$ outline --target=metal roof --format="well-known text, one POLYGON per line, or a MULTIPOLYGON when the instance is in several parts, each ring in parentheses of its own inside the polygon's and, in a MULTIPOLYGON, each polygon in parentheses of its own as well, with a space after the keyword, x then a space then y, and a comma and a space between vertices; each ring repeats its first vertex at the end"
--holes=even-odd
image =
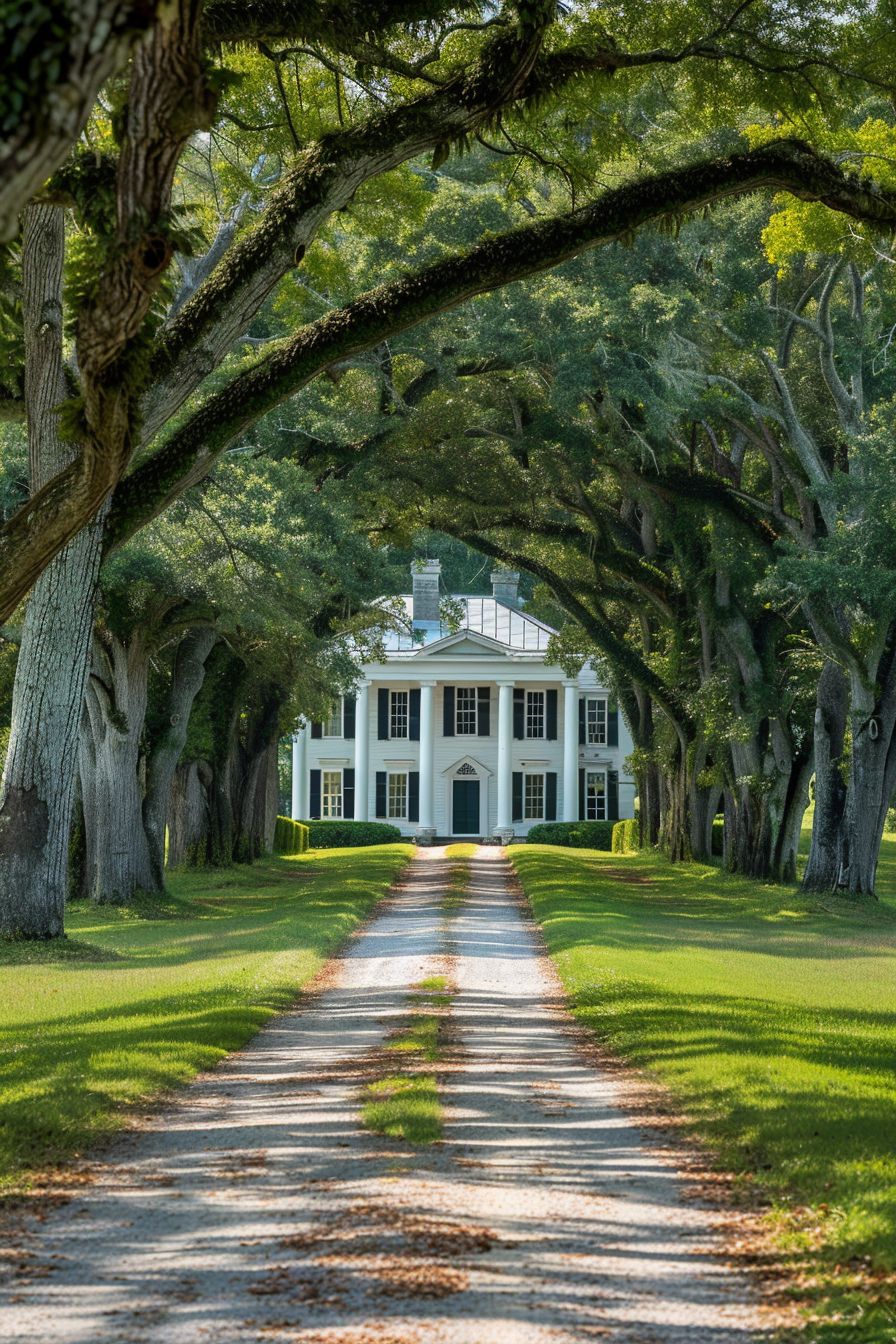
POLYGON ((453 594, 451 600, 465 604, 465 617, 457 628, 442 622, 412 622, 413 601, 411 595, 403 595, 397 600, 404 604, 407 615, 408 630, 390 632, 385 639, 386 653, 414 654, 435 641, 467 631, 482 635, 515 652, 546 653, 549 639, 555 632, 551 627, 519 609, 508 605, 490 596, 453 594))

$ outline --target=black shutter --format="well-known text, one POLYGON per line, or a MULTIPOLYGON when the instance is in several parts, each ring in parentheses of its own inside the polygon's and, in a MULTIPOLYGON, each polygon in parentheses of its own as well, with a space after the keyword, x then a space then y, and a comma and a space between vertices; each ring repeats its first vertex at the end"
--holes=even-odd
POLYGON ((546 693, 546 713, 545 717, 546 731, 545 735, 547 740, 557 740, 558 702, 558 693, 556 689, 548 689, 546 693))
POLYGON ((443 736, 452 738, 455 734, 455 688, 451 686, 445 686, 443 696, 443 736))
POLYGON ((607 718, 607 745, 611 747, 617 747, 619 742, 618 729, 618 710, 616 707, 610 708, 608 703, 607 718))
POLYGON ((524 739, 525 735, 525 690, 515 688, 513 694, 513 735, 515 739, 524 739))
POLYGON ((408 773, 408 822, 419 822, 419 780, 420 776, 418 771, 412 771, 408 773))
POLYGON ((353 696, 345 696, 343 699, 343 736, 347 739, 354 739, 356 731, 356 698, 353 696))
POLYGON ((355 768, 344 768, 343 773, 343 817, 347 819, 354 819, 355 811, 355 768))
POLYGON ((375 799, 375 813, 377 817, 385 817, 387 814, 387 772, 383 771, 377 771, 376 776, 375 799))
POLYGON ((555 821, 557 814, 557 776, 556 772, 547 772, 545 776, 545 820, 550 821, 555 821))
POLYGON ((520 772, 513 772, 512 777, 512 822, 523 821, 523 774, 520 772))
POLYGON ((612 770, 607 772, 607 820, 615 821, 619 819, 618 783, 619 775, 618 771, 612 770))
POLYGON ((578 792, 578 814, 579 820, 585 820, 586 816, 585 801, 585 770, 580 768, 579 773, 578 792))
POLYGON ((408 730, 409 740, 420 741, 420 717, 421 695, 420 688, 411 688, 409 694, 409 701, 408 730))
POLYGON ((491 693, 489 687, 478 687, 478 736, 490 736, 490 699, 491 693))
POLYGON ((378 691, 378 740, 386 740, 389 738, 389 692, 387 688, 380 688, 378 691))
POLYGON ((578 702, 579 745, 586 745, 586 699, 580 698, 578 702))
POLYGON ((312 722, 311 727, 311 739, 322 739, 322 722, 312 722))
POLYGON ((313 769, 309 771, 310 777, 309 800, 309 819, 319 819, 321 814, 321 769, 313 769))

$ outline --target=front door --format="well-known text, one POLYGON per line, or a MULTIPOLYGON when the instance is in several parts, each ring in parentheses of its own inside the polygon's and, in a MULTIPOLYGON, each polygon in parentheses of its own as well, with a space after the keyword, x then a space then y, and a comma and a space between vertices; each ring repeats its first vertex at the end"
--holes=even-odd
POLYGON ((480 780, 456 779, 453 782, 453 835, 478 835, 480 831, 480 780))

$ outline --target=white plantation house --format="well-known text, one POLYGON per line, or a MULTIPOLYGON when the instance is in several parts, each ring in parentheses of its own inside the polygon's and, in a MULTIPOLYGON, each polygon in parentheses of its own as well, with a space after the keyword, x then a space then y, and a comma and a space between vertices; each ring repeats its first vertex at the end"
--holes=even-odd
POLYGON ((629 818, 634 813, 634 783, 622 766, 632 747, 627 727, 589 665, 573 681, 546 658, 551 628, 520 609, 517 574, 503 570, 492 573, 492 597, 457 595, 452 602, 463 613, 460 627, 449 630, 440 619, 440 563, 431 559, 412 567, 413 592, 405 598, 409 629, 389 636, 384 662, 366 665, 355 696, 343 696, 328 723, 305 724, 293 738, 292 816, 298 819, 384 820, 422 841, 438 837, 522 837, 538 821, 629 818))

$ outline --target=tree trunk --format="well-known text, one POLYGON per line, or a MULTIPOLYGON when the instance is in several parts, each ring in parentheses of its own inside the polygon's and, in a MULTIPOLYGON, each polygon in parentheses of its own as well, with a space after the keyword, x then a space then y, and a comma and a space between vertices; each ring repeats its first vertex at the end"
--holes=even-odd
POLYGON ((826 661, 822 670, 816 697, 814 737, 815 807, 809 856, 802 884, 806 890, 832 890, 838 887, 842 865, 843 836, 846 796, 843 758, 848 710, 848 689, 845 677, 837 665, 826 661))
POLYGON ((149 657, 143 632, 137 631, 127 646, 110 633, 94 640, 94 656, 87 695, 85 769, 82 773, 82 803, 88 840, 88 886, 92 899, 99 904, 130 904, 137 890, 160 890, 155 882, 143 825, 140 748, 146 713, 149 657))
POLYGON ((667 858, 674 862, 691 859, 689 811, 690 782, 689 755, 686 744, 679 733, 676 755, 672 765, 663 775, 663 802, 660 831, 660 847, 667 858))
POLYGON ((164 888, 165 833, 175 772, 185 744, 192 705, 204 681, 206 660, 217 638, 216 632, 210 627, 192 629, 182 637, 176 654, 167 708, 167 726, 153 747, 147 760, 146 793, 143 805, 143 821, 153 890, 160 890, 164 888))
POLYGON ((180 764, 175 770, 169 799, 168 818, 168 844, 167 867, 200 866, 206 864, 206 847, 210 828, 209 793, 211 774, 206 762, 191 761, 180 764))
MULTIPOLYGON (((0 935, 46 940, 63 934, 72 807, 76 779, 78 738, 105 510, 102 515, 70 542, 41 575, 28 602, 14 685, 10 739, 0 794, 0 935)), ((70 449, 59 441, 56 408, 67 394, 62 359, 61 277, 64 252, 64 223, 62 210, 36 205, 26 210, 23 245, 23 305, 26 351, 26 395, 32 492, 58 471, 70 457, 70 449)))

